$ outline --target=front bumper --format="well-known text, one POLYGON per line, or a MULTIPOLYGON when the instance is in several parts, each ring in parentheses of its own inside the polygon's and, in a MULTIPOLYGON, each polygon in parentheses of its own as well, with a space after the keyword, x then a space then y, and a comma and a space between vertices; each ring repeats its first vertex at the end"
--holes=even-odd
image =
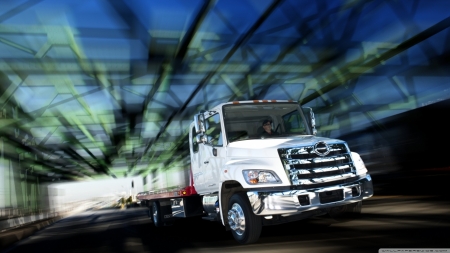
POLYGON ((301 190, 279 191, 251 191, 247 192, 248 197, 252 208, 255 214, 264 216, 271 215, 293 215, 312 210, 327 208, 348 204, 360 201, 364 199, 369 198, 373 195, 373 187, 371 177, 367 174, 366 176, 352 182, 338 185, 318 188, 313 188, 301 190))

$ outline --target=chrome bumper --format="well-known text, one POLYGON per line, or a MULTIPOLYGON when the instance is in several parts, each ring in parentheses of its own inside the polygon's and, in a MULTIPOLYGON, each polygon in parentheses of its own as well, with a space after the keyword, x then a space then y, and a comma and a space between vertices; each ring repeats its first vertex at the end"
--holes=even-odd
POLYGON ((373 188, 371 176, 367 174, 366 176, 350 183, 342 184, 319 188, 314 188, 302 190, 278 191, 251 191, 247 192, 248 197, 252 208, 255 214, 264 216, 269 215, 294 215, 302 212, 307 211, 338 206, 356 202, 369 198, 373 195, 373 188), (336 193, 340 196, 331 196, 336 193), (338 200, 333 200, 333 198, 338 198, 338 200))

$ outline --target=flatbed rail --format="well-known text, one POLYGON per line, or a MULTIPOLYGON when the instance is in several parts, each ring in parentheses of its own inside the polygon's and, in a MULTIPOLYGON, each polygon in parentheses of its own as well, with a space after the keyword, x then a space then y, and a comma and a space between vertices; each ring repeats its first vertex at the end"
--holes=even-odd
POLYGON ((185 187, 176 187, 164 189, 153 191, 149 191, 141 192, 136 195, 136 198, 142 201, 143 200, 164 199, 192 196, 197 194, 194 187, 192 186, 187 186, 185 187))

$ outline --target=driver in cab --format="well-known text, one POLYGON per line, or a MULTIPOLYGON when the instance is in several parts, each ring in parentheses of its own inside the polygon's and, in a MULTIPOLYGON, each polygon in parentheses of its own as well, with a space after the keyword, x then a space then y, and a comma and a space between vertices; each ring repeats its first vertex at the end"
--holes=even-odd
POLYGON ((267 119, 262 122, 263 131, 260 136, 261 138, 265 138, 280 135, 277 132, 272 129, 272 120, 270 119, 267 119))

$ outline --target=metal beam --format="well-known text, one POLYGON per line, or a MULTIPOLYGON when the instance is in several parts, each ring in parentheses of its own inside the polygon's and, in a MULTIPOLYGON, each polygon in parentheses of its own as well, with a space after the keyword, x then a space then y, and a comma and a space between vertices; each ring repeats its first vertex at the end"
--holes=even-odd
POLYGON ((6 12, 1 15, 0 16, 0 23, 1 23, 10 18, 13 17, 18 14, 41 2, 44 0, 31 0, 25 2, 6 12))
MULTIPOLYGON (((351 66, 359 66, 363 69, 367 69, 368 70, 374 68, 379 65, 384 63, 387 60, 399 54, 423 41, 440 32, 450 27, 450 17, 448 17, 443 20, 439 22, 425 30, 419 33, 407 40, 401 43, 397 46, 389 50, 377 57, 365 63, 360 61, 361 62, 352 63, 347 65, 341 68, 342 75, 346 80, 350 80, 356 78, 363 73, 353 73, 349 71, 351 66)), ((340 79, 337 78, 329 82, 330 83, 304 98, 300 103, 305 104, 313 100, 318 97, 322 94, 326 93, 338 87, 343 84, 340 79)))
POLYGON ((203 22, 203 21, 211 9, 215 6, 216 2, 216 0, 204 0, 203 4, 200 9, 192 24, 184 36, 178 48, 178 51, 175 57, 176 60, 181 62, 185 57, 187 53, 188 49, 188 48, 196 33, 200 27, 203 22))
POLYGON ((112 1, 107 1, 107 3, 111 5, 122 19, 127 24, 130 29, 130 36, 137 38, 141 41, 143 45, 149 45, 150 39, 150 35, 147 30, 147 29, 141 21, 136 16, 134 12, 133 12, 125 1, 121 0, 116 0, 112 1))
POLYGON ((283 0, 276 0, 272 2, 272 3, 259 18, 250 28, 247 32, 241 36, 230 50, 222 60, 213 71, 209 72, 201 81, 194 91, 190 95, 182 106, 178 110, 171 114, 166 123, 160 130, 155 138, 151 141, 150 141, 146 147, 143 155, 145 155, 153 144, 158 141, 161 136, 165 131, 175 117, 182 114, 189 104, 198 93, 201 90, 206 86, 209 81, 215 74, 219 72, 221 68, 225 65, 238 49, 248 41, 253 35, 256 31, 264 22, 276 8, 276 7, 280 5, 283 0))

